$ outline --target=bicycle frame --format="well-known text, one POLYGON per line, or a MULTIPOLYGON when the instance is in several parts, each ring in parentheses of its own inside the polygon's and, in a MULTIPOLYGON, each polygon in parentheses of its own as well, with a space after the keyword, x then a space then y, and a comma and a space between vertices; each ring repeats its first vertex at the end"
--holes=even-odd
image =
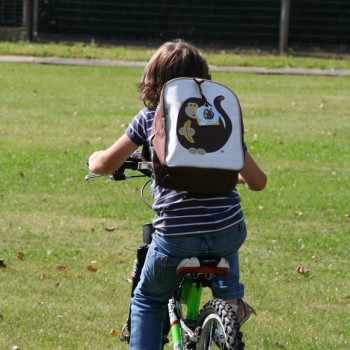
POLYGON ((203 290, 204 287, 210 287, 211 281, 214 274, 208 273, 187 273, 180 284, 176 294, 173 298, 169 300, 168 306, 170 325, 170 333, 172 340, 174 350, 185 349, 189 349, 197 343, 200 330, 197 326, 198 315, 200 310, 203 290))
POLYGON ((200 307, 200 303, 202 295, 202 284, 195 285, 192 274, 186 274, 179 288, 179 297, 170 299, 168 305, 170 324, 170 332, 173 342, 173 350, 183 349, 183 335, 182 333, 185 329, 190 341, 196 341, 195 333, 190 329, 195 326, 200 307), (182 304, 187 306, 186 315, 183 315, 184 310, 182 308, 182 304))

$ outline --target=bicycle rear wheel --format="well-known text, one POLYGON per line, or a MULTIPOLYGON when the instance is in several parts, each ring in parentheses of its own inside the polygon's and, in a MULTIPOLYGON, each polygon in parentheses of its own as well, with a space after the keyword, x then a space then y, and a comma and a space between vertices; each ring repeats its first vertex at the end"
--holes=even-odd
POLYGON ((240 331, 236 315, 232 308, 225 300, 219 299, 213 299, 207 303, 199 313, 198 322, 197 326, 201 327, 201 331, 198 343, 196 349, 199 350, 219 349, 228 350, 240 350, 244 349, 244 344, 242 340, 242 334, 240 331))

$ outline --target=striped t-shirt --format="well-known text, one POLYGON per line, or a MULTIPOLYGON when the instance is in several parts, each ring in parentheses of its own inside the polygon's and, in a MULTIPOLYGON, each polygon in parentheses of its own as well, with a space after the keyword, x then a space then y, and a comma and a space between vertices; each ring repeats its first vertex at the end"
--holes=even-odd
MULTIPOLYGON (((157 232, 161 235, 183 235, 214 232, 227 228, 243 220, 243 213, 241 209, 239 195, 235 190, 227 194, 197 194, 181 191, 165 189, 153 183, 152 188, 154 201, 153 208, 156 212, 153 224, 157 232)), ((154 109, 145 108, 136 115, 127 128, 126 133, 132 141, 141 146, 146 142, 150 148, 151 131, 155 112, 154 109)))

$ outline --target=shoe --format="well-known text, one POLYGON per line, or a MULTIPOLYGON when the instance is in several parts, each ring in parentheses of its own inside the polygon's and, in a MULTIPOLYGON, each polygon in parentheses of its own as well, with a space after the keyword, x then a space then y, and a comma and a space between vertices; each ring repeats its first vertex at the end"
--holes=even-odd
POLYGON ((237 320, 241 327, 246 321, 247 321, 252 314, 256 315, 256 312, 253 307, 251 307, 248 303, 244 302, 240 297, 238 300, 238 305, 232 304, 231 305, 236 313, 237 317, 237 320))

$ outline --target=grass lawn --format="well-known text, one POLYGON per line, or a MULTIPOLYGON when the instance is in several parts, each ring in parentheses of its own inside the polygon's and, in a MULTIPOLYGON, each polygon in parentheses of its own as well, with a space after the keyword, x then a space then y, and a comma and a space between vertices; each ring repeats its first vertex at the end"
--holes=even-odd
MULTIPOLYGON (((137 248, 141 240, 141 226, 152 219, 154 213, 141 202, 139 193, 144 180, 138 179, 116 183, 103 179, 84 181, 86 159, 93 151, 105 148, 123 133, 129 121, 141 107, 135 88, 141 74, 140 68, 78 67, 2 63, 0 67, 0 236, 0 257, 7 267, 0 267, 0 349, 11 349, 16 345, 21 349, 127 349, 126 345, 110 334, 112 329, 120 329, 127 316, 130 287, 128 280, 137 248)), ((268 188, 257 194, 240 187, 249 235, 240 253, 242 280, 246 286, 246 298, 259 312, 242 328, 247 349, 288 349, 293 350, 328 349, 348 349, 350 345, 350 276, 349 272, 350 222, 349 190, 350 186, 350 99, 350 78, 336 77, 261 75, 237 73, 215 73, 214 79, 230 86, 241 100, 246 132, 245 139, 251 152, 269 175, 268 188)))

